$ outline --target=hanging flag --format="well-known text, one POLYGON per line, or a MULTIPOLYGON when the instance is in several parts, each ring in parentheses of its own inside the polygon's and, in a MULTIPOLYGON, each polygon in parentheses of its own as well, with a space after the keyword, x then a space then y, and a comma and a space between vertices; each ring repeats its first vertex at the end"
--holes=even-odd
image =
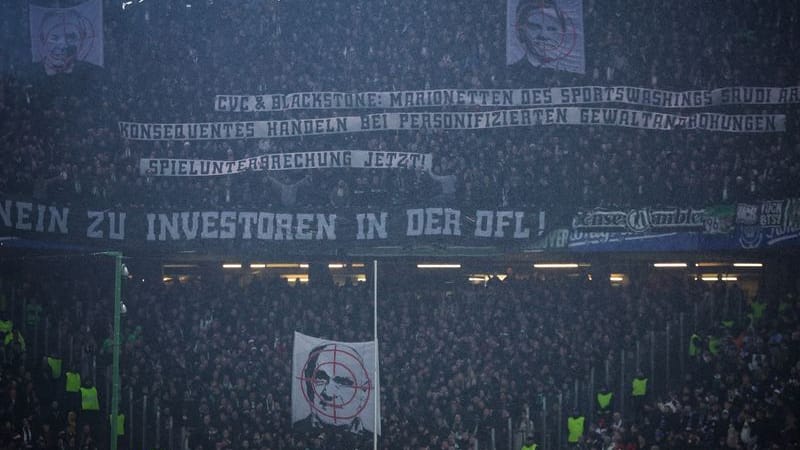
POLYGON ((375 415, 380 413, 378 379, 372 375, 378 356, 375 342, 346 343, 315 338, 295 332, 293 354, 292 401, 292 422, 295 427, 307 429, 332 427, 356 433, 370 434, 374 432, 375 415))
POLYGON ((507 64, 513 64, 525 59, 534 66, 585 74, 585 62, 582 0, 507 0, 507 64))
POLYGON ((29 14, 32 56, 35 63, 41 62, 47 74, 52 75, 59 73, 71 73, 77 64, 84 62, 99 66, 104 65, 103 21, 102 4, 100 0, 90 0, 73 7, 65 8, 47 8, 30 4, 29 14))

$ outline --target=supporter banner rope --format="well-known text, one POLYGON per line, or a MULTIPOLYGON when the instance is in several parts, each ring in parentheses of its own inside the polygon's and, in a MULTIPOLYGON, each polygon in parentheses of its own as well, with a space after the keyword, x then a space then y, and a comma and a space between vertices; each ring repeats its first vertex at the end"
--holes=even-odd
POLYGON ((579 125, 610 126, 657 130, 691 129, 726 132, 785 132, 785 114, 747 114, 735 115, 715 113, 701 113, 685 115, 626 109, 571 107, 556 107, 470 112, 429 112, 383 113, 370 115, 263 121, 216 122, 198 123, 153 123, 119 122, 119 130, 122 138, 133 140, 211 140, 291 137, 377 131, 424 130, 465 130, 547 125, 579 125))
POLYGON ((709 90, 673 91, 626 86, 576 86, 562 87, 519 89, 448 89, 366 92, 305 92, 285 94, 243 95, 216 95, 214 101, 215 111, 236 112, 260 112, 317 109, 394 109, 453 106, 484 107, 556 106, 613 103, 662 108, 699 108, 726 105, 771 105, 800 103, 800 86, 780 87, 728 87, 709 90))
POLYGON ((237 174, 255 171, 276 171, 306 169, 353 168, 364 169, 408 169, 429 170, 432 165, 432 158, 430 154, 399 152, 355 150, 333 150, 305 152, 267 154, 236 160, 211 160, 156 158, 140 158, 140 174, 150 176, 212 176, 237 174))

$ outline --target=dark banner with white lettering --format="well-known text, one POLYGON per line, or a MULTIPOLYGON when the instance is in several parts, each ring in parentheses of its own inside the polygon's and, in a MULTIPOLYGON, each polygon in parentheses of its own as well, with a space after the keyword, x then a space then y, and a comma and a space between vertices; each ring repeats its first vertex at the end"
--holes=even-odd
POLYGON ((718 205, 704 208, 684 208, 676 207, 644 208, 625 210, 615 210, 599 208, 591 210, 579 211, 572 220, 572 230, 584 232, 627 232, 634 233, 672 231, 716 233, 728 232, 733 228, 735 210, 734 205, 718 205))
POLYGON ((294 210, 216 209, 158 210, 93 208, 48 204, 16 199, 0 199, 0 235, 5 242, 21 238, 92 248, 118 248, 128 251, 185 251, 240 253, 273 251, 286 255, 333 254, 344 255, 357 249, 360 253, 395 248, 397 253, 424 247, 439 248, 443 255, 471 248, 488 248, 504 253, 578 251, 706 251, 780 248, 800 245, 800 199, 765 201, 755 204, 721 205, 702 208, 646 208, 622 211, 596 209, 575 214, 571 226, 547 223, 545 212, 508 209, 468 209, 435 205, 401 209, 294 210))
POLYGON ((578 252, 595 251, 628 251, 632 252, 766 250, 800 245, 800 199, 785 199, 733 205, 718 205, 701 208, 643 208, 624 211, 599 209, 580 212, 574 217, 572 229, 546 233, 544 242, 546 249, 563 248, 578 252))
POLYGON ((723 234, 710 234, 699 232, 666 232, 662 233, 652 232, 641 233, 625 232, 585 232, 572 230, 567 233, 566 243, 562 240, 556 241, 561 247, 547 247, 548 250, 563 249, 580 253, 589 252, 701 252, 780 249, 800 246, 800 227, 783 227, 737 226, 732 232, 723 234))
POLYGON ((280 210, 271 211, 234 209, 216 210, 129 210, 81 208, 7 199, 0 201, 0 233, 11 238, 55 239, 64 242, 102 246, 134 246, 138 249, 211 249, 215 248, 253 250, 276 248, 289 252, 304 245, 322 253, 348 248, 354 244, 412 246, 418 244, 515 246, 517 242, 530 241, 545 231, 545 216, 544 212, 503 209, 467 210, 440 206, 385 210, 288 211, 280 210))

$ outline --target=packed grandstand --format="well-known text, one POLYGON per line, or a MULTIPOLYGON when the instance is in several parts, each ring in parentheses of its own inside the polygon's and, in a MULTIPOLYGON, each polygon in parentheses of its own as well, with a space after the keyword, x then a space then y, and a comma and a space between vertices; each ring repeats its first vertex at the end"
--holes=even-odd
POLYGON ((800 3, 771 0, 700 4, 684 0, 636 4, 588 0, 422 1, 33 0, 6 4, 0 17, 0 151, 0 448, 17 449, 410 449, 787 449, 800 447, 800 316, 797 247, 800 237, 800 136, 798 130, 800 3))

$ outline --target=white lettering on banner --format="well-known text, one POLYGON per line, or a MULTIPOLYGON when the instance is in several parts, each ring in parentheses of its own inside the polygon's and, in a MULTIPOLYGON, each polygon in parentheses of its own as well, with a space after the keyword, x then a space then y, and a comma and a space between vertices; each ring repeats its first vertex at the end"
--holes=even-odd
POLYGON ((7 228, 20 230, 64 234, 68 234, 68 229, 69 207, 64 207, 48 206, 19 201, 5 200, 0 203, 0 225, 7 228), (45 230, 45 223, 48 225, 45 230))
POLYGON ((525 213, 521 211, 502 211, 478 210, 476 213, 476 220, 474 236, 479 237, 484 237, 507 238, 507 229, 511 226, 511 236, 515 239, 526 239, 530 237, 530 229, 522 224, 523 222, 525 213), (512 227, 512 218, 514 219, 512 227))
POLYGON ((424 223, 424 210, 420 208, 415 209, 410 209, 406 210, 407 218, 407 223, 406 236, 418 236, 422 235, 423 231, 424 223))
POLYGON ((430 170, 432 166, 432 158, 430 154, 403 152, 348 150, 323 151, 267 154, 234 161, 218 160, 204 160, 157 158, 140 159, 140 174, 147 176, 210 176, 227 175, 259 171, 269 171, 340 168, 381 169, 403 169, 430 170))
MULTIPOLYGON (((281 213, 246 211, 185 211, 162 213, 146 213, 146 241, 176 241, 229 239, 282 241, 305 240, 336 240, 336 214, 310 213, 281 213)), ((446 207, 430 207, 406 209, 406 236, 462 236, 462 214, 460 210, 446 207)), ((478 210, 474 236, 501 239, 529 239, 531 230, 525 225, 525 211, 508 211, 478 210)), ((389 239, 389 212, 355 213, 355 240, 389 239)), ((89 211, 89 218, 94 220, 89 226, 86 236, 97 238, 102 237, 102 232, 98 232, 98 228, 105 215, 99 211, 89 211)))
MULTIPOLYGON (((451 237, 472 236, 499 239, 525 240, 531 237, 530 227, 537 226, 540 231, 545 229, 545 215, 541 210, 526 220, 526 212, 511 210, 480 210, 468 215, 458 209, 445 206, 433 206, 389 211, 359 212, 347 210, 347 216, 341 220, 341 228, 337 228, 337 212, 272 212, 245 210, 169 211, 149 211, 133 213, 103 209, 81 209, 73 213, 79 229, 70 234, 67 225, 71 209, 22 201, 0 199, 0 228, 19 230, 20 234, 37 233, 56 233, 90 241, 106 240, 110 241, 187 242, 202 240, 237 240, 246 245, 260 241, 336 241, 342 232, 353 241, 397 239, 414 236, 425 237, 451 237)), ((793 216, 800 216, 800 207, 791 207, 792 222, 798 221, 793 216)), ((649 220, 656 224, 671 220, 657 217, 649 220)))
POLYGON ((626 109, 571 107, 559 107, 475 112, 443 112, 385 113, 377 115, 277 121, 262 121, 231 123, 203 123, 153 124, 129 122, 119 122, 121 137, 132 140, 183 140, 238 139, 287 137, 376 131, 372 128, 364 128, 364 123, 371 123, 376 117, 387 126, 377 130, 420 130, 424 129, 453 130, 487 129, 523 126, 558 125, 602 125, 657 130, 691 129, 726 132, 785 132, 785 114, 741 114, 701 113, 685 115, 626 109), (211 133, 197 133, 199 127, 211 129, 211 133), (165 128, 172 131, 169 135, 164 133, 165 128), (240 128, 246 132, 234 132, 240 128), (319 124, 306 126, 311 122, 319 124))
POLYGON ((21 230, 32 230, 31 216, 32 204, 27 202, 16 202, 17 212, 17 220, 15 228, 21 230))
POLYGON ((356 219, 358 226, 356 240, 367 240, 378 239, 385 239, 388 237, 386 227, 388 212, 381 212, 379 216, 376 216, 375 213, 360 213, 356 214, 356 219))
POLYGON ((101 228, 107 215, 108 221, 108 229, 107 238, 115 240, 125 240, 125 221, 128 213, 123 212, 117 213, 113 212, 95 211, 87 211, 87 217, 90 222, 87 227, 86 238, 101 239, 107 236, 101 228))
POLYGON ((491 237, 493 220, 493 211, 482 210, 478 210, 476 213, 476 221, 474 235, 477 237, 491 237))
POLYGON ((460 210, 448 208, 418 208, 406 210, 408 220, 406 236, 434 235, 461 236, 461 214, 460 210))
POLYGON ((147 224, 146 240, 151 241, 195 240, 200 230, 200 239, 246 239, 271 240, 336 240, 335 220, 337 214, 307 213, 296 214, 282 213, 223 211, 151 213, 146 214, 147 224))
POLYGON ((579 212, 573 219, 572 228, 576 230, 603 231, 623 231, 640 233, 651 230, 680 229, 687 231, 704 231, 705 225, 706 213, 704 209, 685 208, 670 208, 652 209, 646 208, 644 209, 635 209, 627 211, 599 209, 579 212))
POLYGON ((581 108, 580 123, 591 125, 617 126, 633 128, 663 130, 686 129, 732 132, 766 132, 785 131, 785 116, 765 115, 732 115, 713 113, 702 113, 685 116, 645 111, 603 108, 581 108))
POLYGON ((121 137, 133 140, 204 140, 227 139, 244 139, 257 137, 254 122, 230 122, 208 123, 161 123, 151 124, 119 122, 121 137))
POLYGON ((800 103, 800 86, 782 87, 731 87, 708 90, 674 91, 627 86, 575 86, 569 87, 499 89, 441 89, 410 91, 391 91, 352 93, 336 92, 309 92, 285 94, 245 95, 216 95, 214 103, 216 111, 229 112, 262 112, 307 109, 395 109, 441 107, 496 107, 551 106, 600 104, 623 104, 671 109, 684 108, 701 108, 730 105, 775 105, 800 103))

